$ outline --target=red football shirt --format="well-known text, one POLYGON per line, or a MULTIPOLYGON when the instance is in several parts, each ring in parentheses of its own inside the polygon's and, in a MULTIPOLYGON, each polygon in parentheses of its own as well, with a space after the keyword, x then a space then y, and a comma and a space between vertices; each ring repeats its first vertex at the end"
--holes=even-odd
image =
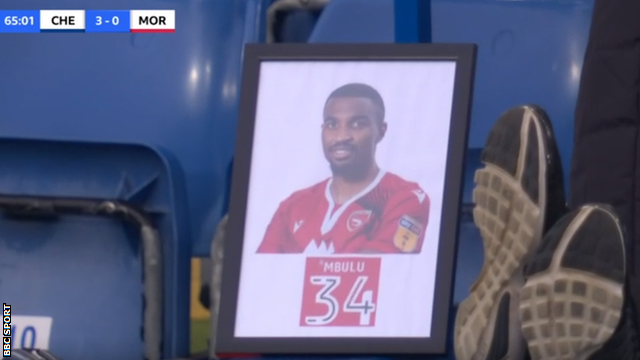
POLYGON ((280 204, 267 229, 263 240, 258 249, 258 253, 298 253, 321 254, 344 253, 420 253, 428 222, 430 203, 428 195, 415 183, 407 181, 394 174, 381 171, 374 181, 361 192, 343 204, 335 204, 330 193, 331 178, 311 187, 295 192, 280 204))

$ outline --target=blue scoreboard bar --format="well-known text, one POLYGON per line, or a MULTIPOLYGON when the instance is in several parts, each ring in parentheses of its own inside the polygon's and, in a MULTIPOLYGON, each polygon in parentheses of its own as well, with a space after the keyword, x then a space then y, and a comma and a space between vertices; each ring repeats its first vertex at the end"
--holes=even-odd
POLYGON ((102 33, 151 33, 162 32, 171 33, 175 32, 175 10, 27 10, 23 11, 11 10, 0 10, 0 33, 28 33, 51 32, 79 32, 102 33))

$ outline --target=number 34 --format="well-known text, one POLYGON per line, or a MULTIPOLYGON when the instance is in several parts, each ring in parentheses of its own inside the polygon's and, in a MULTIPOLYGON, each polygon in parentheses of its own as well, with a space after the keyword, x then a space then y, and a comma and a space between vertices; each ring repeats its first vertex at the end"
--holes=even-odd
MULTIPOLYGON (((312 276, 310 280, 313 285, 323 286, 318 292, 315 299, 318 304, 322 304, 327 307, 327 311, 324 315, 316 316, 307 316, 304 321, 309 325, 327 325, 334 321, 338 315, 340 310, 340 303, 332 293, 340 285, 341 279, 339 276, 312 276)), ((361 326, 369 326, 371 319, 371 315, 375 310, 375 305, 373 302, 373 291, 362 291, 368 279, 368 276, 359 276, 350 291, 341 310, 346 313, 359 313, 360 317, 359 322, 361 326), (358 301, 359 297, 362 300, 358 301)))

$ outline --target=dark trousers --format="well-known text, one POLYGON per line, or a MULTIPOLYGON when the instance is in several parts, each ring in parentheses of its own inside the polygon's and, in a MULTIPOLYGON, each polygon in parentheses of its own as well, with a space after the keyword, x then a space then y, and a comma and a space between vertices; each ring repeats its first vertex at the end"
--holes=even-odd
POLYGON ((591 202, 605 203, 614 206, 626 229, 631 244, 628 256, 631 266, 631 289, 636 307, 640 311, 640 207, 640 17, 640 0, 595 0, 593 17, 588 45, 585 56, 575 117, 574 152, 571 167, 569 205, 573 208, 591 202))

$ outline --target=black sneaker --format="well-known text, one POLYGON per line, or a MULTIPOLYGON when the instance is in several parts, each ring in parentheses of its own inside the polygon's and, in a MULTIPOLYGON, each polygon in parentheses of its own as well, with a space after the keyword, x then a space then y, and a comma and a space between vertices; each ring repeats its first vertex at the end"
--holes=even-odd
POLYGON ((626 247, 624 233, 620 222, 611 207, 603 205, 586 205, 564 216, 546 235, 525 271, 526 283, 521 292, 520 309, 523 333, 533 360, 626 360, 637 359, 638 352, 634 310, 630 301, 626 302, 625 284, 626 278, 626 247))
POLYGON ((490 133, 481 158, 485 166, 475 173, 476 187, 473 194, 475 205, 474 220, 481 232, 484 244, 484 263, 481 273, 472 287, 469 297, 460 304, 455 323, 455 354, 457 360, 521 360, 525 357, 526 345, 522 336, 518 313, 519 307, 519 291, 524 283, 522 274, 523 266, 529 259, 544 233, 565 211, 565 201, 562 168, 550 121, 542 109, 534 106, 521 106, 510 109, 499 118, 490 133))

